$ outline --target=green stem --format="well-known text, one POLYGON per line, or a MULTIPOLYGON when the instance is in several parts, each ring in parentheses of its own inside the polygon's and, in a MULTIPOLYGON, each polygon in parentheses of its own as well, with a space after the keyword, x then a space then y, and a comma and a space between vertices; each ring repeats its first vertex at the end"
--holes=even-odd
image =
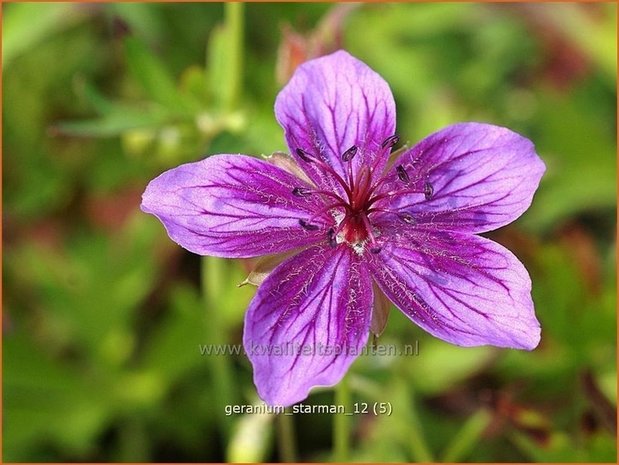
MULTIPOLYGON (((351 416, 343 414, 335 414, 333 418, 334 424, 333 430, 334 462, 345 462, 349 460, 350 441, 351 433, 351 416)), ((346 412, 352 412, 350 388, 346 375, 335 388, 335 405, 343 405, 346 412)))
POLYGON ((139 419, 133 417, 124 419, 120 424, 119 441, 116 458, 118 462, 142 462, 147 460, 150 456, 150 442, 147 434, 139 419))
POLYGON ((297 462, 297 452, 295 438, 295 434, 293 416, 281 413, 277 417, 278 438, 277 439, 280 461, 284 463, 288 463, 297 462))
POLYGON ((409 441, 411 454, 415 462, 434 462, 433 454, 427 444, 421 428, 421 421, 416 409, 415 398, 412 398, 410 403, 409 410, 410 414, 409 435, 408 437, 409 441))
POLYGON ((465 458, 477 444, 483 433, 488 426, 492 418, 491 414, 484 409, 480 409, 467 420, 462 427, 454 437, 451 443, 447 446, 443 455, 442 462, 457 462, 465 458))
POLYGON ((243 76, 243 31, 244 23, 243 19, 244 3, 240 2, 227 2, 225 5, 225 19, 226 31, 228 39, 227 52, 228 50, 227 62, 228 66, 226 91, 223 99, 224 107, 229 111, 235 110, 238 106, 241 95, 243 76))
MULTIPOLYGON (((206 328, 209 344, 222 345, 227 342, 227 329, 218 304, 222 286, 224 271, 223 267, 225 264, 222 259, 214 257, 203 257, 201 261, 202 269, 202 292, 207 321, 206 328)), ((219 419, 225 438, 230 437, 231 417, 225 414, 224 405, 233 405, 235 398, 234 394, 233 373, 230 357, 226 355, 212 355, 209 360, 213 377, 214 397, 214 405, 218 406, 219 419)))

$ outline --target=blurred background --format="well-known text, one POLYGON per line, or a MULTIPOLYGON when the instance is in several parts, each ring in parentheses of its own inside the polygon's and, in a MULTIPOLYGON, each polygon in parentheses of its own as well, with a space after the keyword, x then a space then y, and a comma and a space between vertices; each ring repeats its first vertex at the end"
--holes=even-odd
MULTIPOLYGON (((488 236, 511 249, 532 273, 534 301, 543 332, 541 345, 532 352, 450 346, 423 332, 394 310, 380 344, 420 344, 417 357, 360 357, 348 374, 354 402, 391 402, 391 416, 358 415, 351 418, 353 461, 580 461, 616 461, 616 4, 249 4, 230 8, 221 4, 17 4, 3 6, 3 457, 5 461, 279 461, 293 459, 318 462, 332 460, 332 415, 298 415, 285 422, 270 415, 224 415, 224 404, 258 404, 248 361, 242 354, 219 357, 201 356, 200 344, 241 342, 243 314, 255 288, 237 288, 249 269, 247 262, 211 260, 206 267, 214 271, 201 281, 200 258, 170 242, 158 220, 139 211, 140 196, 147 182, 164 170, 215 152, 263 154, 286 149, 272 110, 276 94, 299 62, 344 46, 389 81, 398 104, 398 133, 412 143, 453 122, 475 120, 510 127, 533 140, 548 169, 530 210, 516 222, 488 236)), ((321 389, 309 396, 308 404, 333 403, 333 389, 321 389)))

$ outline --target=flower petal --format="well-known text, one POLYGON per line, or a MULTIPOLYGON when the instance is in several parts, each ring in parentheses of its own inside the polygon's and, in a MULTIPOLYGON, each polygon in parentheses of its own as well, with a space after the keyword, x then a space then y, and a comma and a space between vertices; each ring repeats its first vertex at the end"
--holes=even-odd
POLYGON ((367 270, 361 265, 359 256, 344 244, 334 249, 327 247, 312 247, 289 259, 278 266, 259 288, 246 313, 244 333, 244 346, 254 369, 254 382, 262 399, 270 405, 291 405, 306 398, 311 388, 315 386, 330 386, 338 383, 367 341, 371 316, 372 297, 372 284, 367 270))
POLYGON ((276 118, 285 131, 285 135, 290 151, 311 179, 320 187, 340 190, 333 178, 316 164, 306 162, 295 153, 298 147, 315 156, 319 156, 334 168, 340 176, 346 175, 347 163, 351 163, 356 171, 360 166, 375 163, 379 173, 387 160, 389 150, 381 147, 383 141, 394 134, 396 117, 394 100, 388 84, 375 72, 365 64, 344 51, 338 52, 309 61, 298 67, 290 81, 278 95, 275 104, 276 118), (341 156, 354 145, 358 147, 357 155, 349 162, 343 162, 341 156))
POLYGON ((490 345, 532 350, 540 341, 540 326, 535 316, 531 294, 531 281, 525 268, 512 253, 503 247, 485 238, 450 232, 407 231, 403 228, 390 230, 389 238, 382 236, 383 248, 379 254, 367 253, 373 277, 388 297, 412 320, 421 327, 438 338, 462 346, 490 345))
POLYGON ((236 258, 278 253, 325 240, 324 232, 306 230, 300 226, 299 219, 307 218, 320 206, 315 196, 299 197, 292 195, 292 189, 299 186, 306 187, 310 186, 282 169, 264 161, 241 155, 215 155, 200 161, 183 165, 168 171, 151 181, 143 195, 141 209, 161 219, 171 238, 185 248, 197 254, 236 258))
POLYGON ((385 184, 384 191, 400 190, 404 187, 397 175, 396 168, 401 165, 410 178, 409 187, 419 193, 396 196, 383 207, 411 214, 417 224, 440 230, 450 230, 477 233, 489 231, 508 224, 520 216, 530 205, 546 166, 535 152, 533 144, 527 139, 505 128, 481 123, 461 123, 446 128, 431 135, 403 154, 395 163, 390 177, 391 181, 385 184), (424 188, 431 197, 426 199, 424 188))

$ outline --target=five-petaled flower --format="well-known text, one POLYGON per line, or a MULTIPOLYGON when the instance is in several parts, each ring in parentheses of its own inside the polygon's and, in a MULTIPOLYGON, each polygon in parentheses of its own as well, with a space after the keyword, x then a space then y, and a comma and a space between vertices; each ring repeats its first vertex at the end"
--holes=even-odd
POLYGON ((410 320, 440 339, 462 346, 490 345, 532 350, 540 341, 540 327, 534 313, 529 274, 515 256, 501 245, 474 234, 490 231, 512 222, 529 207, 545 168, 529 140, 503 127, 477 123, 459 123, 436 132, 409 149, 390 153, 399 140, 395 134, 395 103, 388 84, 369 67, 343 50, 302 64, 275 100, 275 116, 284 130, 291 156, 278 154, 266 160, 240 155, 216 155, 171 169, 150 182, 143 196, 142 210, 159 218, 174 241, 196 254, 235 258, 287 253, 261 284, 246 313, 243 341, 254 369, 254 380, 261 398, 269 404, 290 405, 306 398, 312 386, 332 386, 340 380, 368 340, 369 332, 381 332, 387 316, 378 301, 386 295, 410 320), (320 347, 334 350, 305 350, 320 347))

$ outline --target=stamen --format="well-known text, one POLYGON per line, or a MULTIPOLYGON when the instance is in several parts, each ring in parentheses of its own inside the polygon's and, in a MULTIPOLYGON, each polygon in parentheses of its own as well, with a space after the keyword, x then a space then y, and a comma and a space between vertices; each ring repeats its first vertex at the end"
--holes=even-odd
POLYGON ((320 229, 320 227, 316 225, 310 223, 303 219, 299 219, 299 224, 305 229, 309 231, 315 231, 320 229))
POLYGON ((295 151, 298 156, 304 161, 308 163, 312 163, 314 161, 312 157, 309 153, 304 150, 298 147, 295 151))
MULTIPOLYGON (((375 202, 376 200, 391 196, 396 191, 392 191, 386 194, 380 194, 376 196, 374 194, 379 191, 382 186, 386 183, 391 181, 393 175, 391 169, 380 178, 373 184, 370 189, 370 195, 368 196, 371 200, 371 203, 375 202)), ((410 184, 410 177, 407 171, 402 164, 395 167, 396 174, 399 180, 405 184, 410 184)), ((416 193, 409 190, 407 191, 398 191, 404 193, 416 193)))
POLYGON ((323 190, 313 189, 302 187, 296 187, 292 189, 292 194, 298 197, 307 197, 312 195, 316 195, 328 197, 333 199, 337 202, 333 206, 341 206, 348 203, 341 197, 337 194, 333 192, 323 190))
POLYGON ((410 181, 410 177, 405 169, 402 165, 397 165, 396 170, 398 177, 402 182, 407 183, 410 181))
POLYGON ((382 142, 381 146, 383 149, 388 148, 390 148, 396 145, 399 141, 399 137, 396 133, 386 139, 382 142))
POLYGON ((296 148, 295 151, 300 158, 305 161, 309 163, 315 163, 323 169, 329 172, 340 185, 344 190, 350 199, 351 194, 351 190, 349 186, 342 178, 334 169, 330 164, 326 163, 321 159, 310 154, 304 150, 300 148, 296 148))
MULTIPOLYGON (((381 144, 382 150, 389 149, 389 153, 391 151, 390 149, 399 143, 400 139, 398 135, 394 134, 395 135, 390 136, 384 140, 381 144)), ((377 156, 372 163, 371 170, 374 171, 380 163, 383 157, 377 156)))
POLYGON ((431 183, 427 181, 426 181, 424 185, 424 195, 426 200, 430 200, 432 197, 434 193, 434 189, 431 183))
POLYGON ((366 205, 367 209, 373 205, 380 200, 387 199, 406 194, 420 194, 426 191, 421 191, 417 189, 403 189, 391 191, 376 195, 370 198, 366 205))
POLYGON ((357 153, 358 149, 357 145, 353 145, 347 150, 342 154, 342 161, 347 162, 353 159, 357 153))
POLYGON ((332 198, 336 201, 336 205, 340 205, 346 203, 340 196, 332 192, 321 190, 316 190, 303 187, 294 187, 291 193, 295 196, 303 198, 308 197, 315 194, 324 196, 332 198))
POLYGON ((409 213, 403 212, 405 213, 397 213, 398 218, 403 222, 407 224, 415 224, 416 222, 413 216, 409 213))
POLYGON ((334 228, 331 227, 327 232, 327 236, 329 245, 334 249, 337 245, 336 233, 334 229, 334 228))
POLYGON ((397 216, 399 220, 407 224, 416 224, 416 220, 410 213, 404 212, 400 212, 389 209, 373 207, 367 211, 368 215, 375 212, 379 212, 387 214, 391 214, 397 216))
POLYGON ((381 249, 382 251, 382 246, 376 245, 377 246, 370 247, 369 250, 371 253, 376 254, 380 253, 381 249))
POLYGON ((294 196, 301 197, 307 197, 311 195, 312 195, 312 191, 310 189, 302 187, 297 187, 293 188, 292 193, 294 196))

